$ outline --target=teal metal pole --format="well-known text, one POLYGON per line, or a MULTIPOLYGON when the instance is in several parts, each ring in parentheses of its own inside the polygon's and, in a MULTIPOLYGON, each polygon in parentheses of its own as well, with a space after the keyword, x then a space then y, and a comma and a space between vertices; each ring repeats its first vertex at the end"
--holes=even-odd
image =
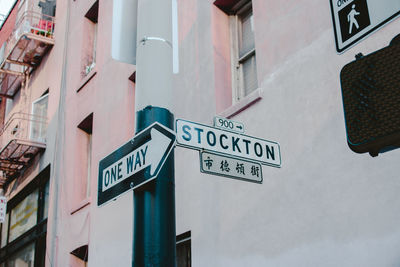
MULTIPOLYGON (((134 227, 133 250, 133 257, 132 266, 137 267, 176 267, 176 249, 175 245, 176 241, 175 216, 175 193, 174 170, 174 153, 172 151, 163 166, 157 178, 144 188, 140 188, 134 191, 134 227)), ((154 122, 158 122, 169 128, 173 129, 174 117, 170 111, 164 108, 148 106, 136 114, 136 131, 139 132, 154 122)))
MULTIPOLYGON (((135 99, 136 121, 136 134, 154 122, 162 124, 174 130, 174 117, 172 111, 174 104, 172 81, 173 77, 172 42, 172 0, 138 0, 138 12, 137 37, 138 43, 136 53, 136 78, 135 99)), ((174 170, 174 154, 172 151, 168 157, 157 177, 147 185, 134 190, 134 217, 133 244, 132 267, 176 267, 176 252, 175 241, 176 237, 175 220, 175 193, 174 170)))

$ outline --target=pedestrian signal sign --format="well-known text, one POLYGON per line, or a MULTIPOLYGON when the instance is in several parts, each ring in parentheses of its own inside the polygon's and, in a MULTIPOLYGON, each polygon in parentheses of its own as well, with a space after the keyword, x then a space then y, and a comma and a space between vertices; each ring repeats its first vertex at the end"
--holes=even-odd
POLYGON ((400 95, 399 91, 400 85, 400 43, 393 40, 389 46, 366 56, 358 56, 357 60, 350 63, 343 67, 340 74, 342 93, 348 145, 354 151, 358 153, 363 153, 368 152, 373 156, 400 146, 400 95))
POLYGON ((386 0, 330 0, 332 18, 335 36, 336 48, 337 52, 341 53, 351 46, 355 44, 382 26, 394 19, 400 15, 400 1, 386 0))

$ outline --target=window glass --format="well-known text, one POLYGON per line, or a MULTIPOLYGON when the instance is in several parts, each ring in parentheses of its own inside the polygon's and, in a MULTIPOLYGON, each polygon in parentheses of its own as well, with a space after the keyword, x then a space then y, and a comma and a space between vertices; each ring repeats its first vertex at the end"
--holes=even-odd
POLYGON ((188 242, 184 242, 179 244, 177 244, 176 252, 177 254, 177 267, 190 267, 191 265, 191 258, 190 239, 188 242))
POLYGON ((256 65, 255 37, 254 34, 254 21, 251 1, 248 1, 237 10, 235 10, 234 23, 231 24, 234 29, 232 37, 236 44, 233 47, 233 55, 236 61, 233 67, 236 78, 235 76, 233 87, 236 100, 239 100, 248 95, 256 89, 258 88, 257 72, 256 65))
POLYGON ((29 195, 21 202, 17 206, 11 210, 10 228, 9 239, 9 243, 31 228, 37 223, 38 196, 38 188, 34 192, 29 195))
POLYGON ((43 215, 43 219, 46 219, 48 216, 48 210, 49 194, 49 182, 50 184, 49 180, 48 180, 45 186, 44 191, 44 205, 43 209, 44 211, 43 215))
POLYGON ((48 98, 48 94, 46 94, 35 101, 33 102, 32 107, 32 112, 33 116, 31 124, 30 134, 30 138, 33 140, 43 142, 45 141, 45 139, 47 131, 47 118, 48 98))
POLYGON ((33 242, 32 244, 19 251, 10 258, 5 265, 5 266, 10 267, 34 267, 34 263, 35 247, 33 242))
POLYGON ((43 17, 47 18, 45 17, 49 16, 55 16, 56 2, 57 1, 40 1, 38 4, 38 5, 41 9, 41 14, 48 15, 43 17))
POLYGON ((9 220, 9 213, 6 214, 5 222, 3 224, 2 222, 1 239, 1 248, 5 246, 7 241, 7 235, 9 220))
POLYGON ((176 253, 177 267, 191 267, 191 239, 190 232, 186 232, 186 233, 180 235, 176 237, 176 253))
POLYGON ((248 10, 243 14, 239 17, 240 21, 239 34, 239 57, 241 57, 253 50, 255 46, 254 36, 253 23, 253 17, 252 10, 248 10))
POLYGON ((247 59, 242 63, 243 73, 243 84, 245 95, 248 95, 258 87, 257 80, 256 59, 255 55, 253 55, 247 59))
MULTIPOLYGON (((6 99, 6 104, 5 117, 7 117, 10 113, 14 105, 14 103, 13 99, 7 98, 6 99)), ((16 96, 17 96, 19 91, 18 91, 16 96)))
MULTIPOLYGON (((7 43, 8 42, 4 42, 1 47, 0 50, 0 62, 3 62, 4 60, 5 55, 5 51, 7 43)), ((0 26, 2 22, 1 20, 4 15, 0 14, 0 26)))

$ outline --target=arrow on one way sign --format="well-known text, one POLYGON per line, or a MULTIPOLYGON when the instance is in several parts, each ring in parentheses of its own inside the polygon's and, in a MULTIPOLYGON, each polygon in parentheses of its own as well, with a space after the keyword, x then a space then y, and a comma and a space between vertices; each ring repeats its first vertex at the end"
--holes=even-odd
POLYGON ((98 206, 130 189, 133 189, 156 178, 159 172, 173 147, 175 140, 175 132, 158 123, 154 123, 138 134, 130 141, 100 161, 99 166, 98 201, 98 206))

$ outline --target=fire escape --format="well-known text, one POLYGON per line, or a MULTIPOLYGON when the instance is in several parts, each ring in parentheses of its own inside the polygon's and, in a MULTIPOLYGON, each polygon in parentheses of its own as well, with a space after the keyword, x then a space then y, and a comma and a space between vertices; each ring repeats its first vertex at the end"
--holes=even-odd
POLYGON ((22 111, 11 114, 0 131, 0 186, 10 183, 14 179, 21 175, 24 170, 29 167, 36 155, 46 148, 45 136, 47 127, 47 118, 28 113, 30 110, 30 103, 27 99, 28 91, 29 78, 32 72, 40 65, 43 58, 54 44, 54 17, 31 11, 26 11, 16 23, 13 31, 6 42, 2 46, 0 52, 0 96, 5 102, 4 98, 13 99, 20 89, 21 93, 20 101, 26 101, 22 105, 22 111))

